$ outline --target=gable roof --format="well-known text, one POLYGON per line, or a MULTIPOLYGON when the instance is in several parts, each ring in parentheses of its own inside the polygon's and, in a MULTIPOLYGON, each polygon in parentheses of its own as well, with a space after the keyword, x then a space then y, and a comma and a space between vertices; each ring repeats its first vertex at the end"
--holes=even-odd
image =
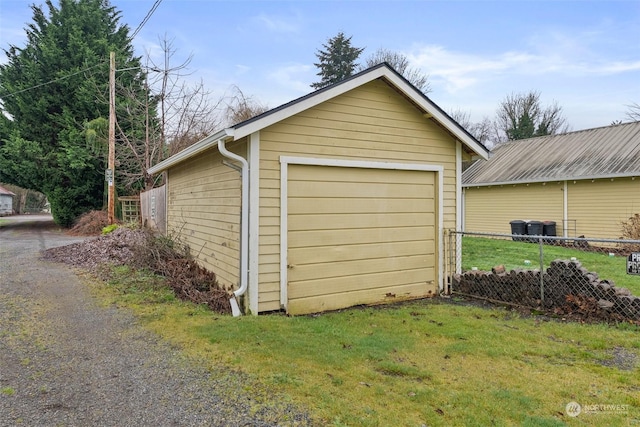
POLYGON ((15 193, 12 192, 5 188, 1 186, 0 187, 0 194, 10 195, 11 196, 15 196, 15 193))
POLYGON ((486 161, 477 161, 462 173, 462 183, 464 187, 555 181, 640 176, 640 121, 617 125, 514 141, 498 145, 491 153, 491 158, 486 161))
POLYGON ((421 111, 425 118, 435 121, 465 146, 468 151, 476 154, 482 158, 487 159, 489 154, 489 150, 426 96, 397 72, 388 63, 381 63, 352 76, 338 83, 328 86, 275 108, 257 116, 220 131, 206 138, 150 168, 147 172, 154 174, 162 171, 197 154, 214 146, 219 139, 232 140, 237 140, 245 137, 253 133, 365 84, 377 79, 383 80, 421 111))

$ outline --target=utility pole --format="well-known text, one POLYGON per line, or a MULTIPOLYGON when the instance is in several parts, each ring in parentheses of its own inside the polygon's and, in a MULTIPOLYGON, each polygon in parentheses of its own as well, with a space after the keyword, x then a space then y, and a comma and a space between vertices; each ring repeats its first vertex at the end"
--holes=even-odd
POLYGON ((109 147, 108 152, 108 168, 106 172, 105 177, 108 183, 108 224, 115 224, 115 187, 114 183, 115 173, 114 169, 115 165, 115 123, 116 119, 115 108, 115 52, 110 52, 109 86, 109 128, 108 143, 109 147))

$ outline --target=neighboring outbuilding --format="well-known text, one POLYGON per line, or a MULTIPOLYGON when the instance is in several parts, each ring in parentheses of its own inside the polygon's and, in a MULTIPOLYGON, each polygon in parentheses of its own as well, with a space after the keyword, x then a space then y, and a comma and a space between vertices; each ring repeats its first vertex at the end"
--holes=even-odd
POLYGON ((167 233, 181 237, 202 266, 216 273, 221 284, 234 287, 236 296, 244 294, 244 309, 253 314, 278 310, 293 314, 312 313, 358 305, 434 296, 444 287, 443 230, 460 227, 461 164, 473 156, 488 157, 488 150, 424 95, 387 64, 380 64, 337 84, 325 88, 216 133, 149 169, 150 174, 166 172, 167 233))
POLYGON ((0 216, 4 216, 13 214, 13 198, 15 197, 15 193, 12 192, 5 188, 0 185, 0 216))
POLYGON ((640 121, 604 127, 510 142, 498 145, 492 152, 489 161, 479 160, 463 172, 464 201, 464 231, 475 232, 511 233, 510 221, 516 220, 555 221, 557 234, 562 236, 613 239, 621 237, 621 223, 640 211, 640 121))

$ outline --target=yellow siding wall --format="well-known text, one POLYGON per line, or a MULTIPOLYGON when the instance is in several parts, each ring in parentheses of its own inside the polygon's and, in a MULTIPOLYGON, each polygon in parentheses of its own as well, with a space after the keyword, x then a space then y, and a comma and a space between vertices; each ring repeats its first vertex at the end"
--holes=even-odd
MULTIPOLYGON (((239 280, 239 246, 241 207, 241 178, 239 172, 222 164, 223 157, 214 148, 170 169, 167 189, 168 206, 167 219, 168 233, 179 238, 191 248, 191 252, 203 267, 215 273, 221 285, 237 287, 239 280)), ((246 155, 246 145, 241 145, 239 154, 246 155)))
MULTIPOLYGON (((510 233, 509 221, 516 219, 527 220, 556 221, 558 236, 563 234, 563 183, 554 182, 543 184, 493 186, 487 187, 471 187, 464 190, 465 232, 483 232, 510 233)), ((620 223, 636 213, 640 213, 640 180, 627 178, 593 180, 567 181, 567 227, 568 237, 575 237, 583 235, 589 238, 615 239, 621 237, 621 227, 620 223)))
POLYGON ((557 225, 557 233, 562 235, 563 205, 563 183, 552 182, 544 185, 540 183, 527 185, 526 184, 483 187, 472 187, 464 189, 464 210, 465 220, 464 227, 466 232, 482 232, 511 234, 510 221, 517 220, 555 221, 557 225))
POLYGON ((575 235, 573 228, 573 221, 569 221, 569 236, 577 236, 583 235, 587 237, 615 239, 621 237, 621 221, 626 220, 634 214, 640 212, 640 180, 628 178, 620 178, 612 180, 608 179, 579 181, 568 183, 568 220, 575 220, 575 235))
POLYGON ((281 155, 431 164, 443 165, 444 169, 444 228, 455 228, 456 198, 456 144, 452 137, 434 122, 425 119, 420 112, 395 91, 382 81, 374 81, 280 122, 260 132, 260 182, 259 311, 276 310, 280 308, 279 242, 280 234, 280 167, 279 158, 281 155))

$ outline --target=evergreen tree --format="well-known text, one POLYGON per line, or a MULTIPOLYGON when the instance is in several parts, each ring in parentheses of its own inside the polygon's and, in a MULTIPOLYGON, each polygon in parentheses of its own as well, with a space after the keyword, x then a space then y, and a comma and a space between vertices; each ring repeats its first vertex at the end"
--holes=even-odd
POLYGON ((109 52, 114 50, 119 69, 134 69, 117 74, 118 84, 143 94, 144 75, 140 70, 140 59, 134 57, 128 27, 119 24, 120 14, 107 0, 59 0, 59 7, 54 6, 52 0, 46 0, 47 15, 41 6, 32 5, 33 21, 26 27, 27 41, 24 47, 12 45, 3 50, 8 60, 0 66, 0 114, 10 118, 0 122, 0 180, 45 193, 49 199, 55 221, 62 226, 69 226, 77 216, 88 210, 100 208, 103 204, 105 157, 87 142, 86 124, 95 119, 108 117, 109 52))
POLYGON ((319 50, 315 53, 320 62, 314 64, 320 71, 316 74, 321 77, 320 82, 310 84, 312 88, 319 89, 341 81, 351 76, 358 67, 356 61, 365 48, 356 48, 351 45, 351 37, 346 37, 343 32, 339 32, 336 36, 328 40, 327 44, 323 44, 324 50, 319 50))

